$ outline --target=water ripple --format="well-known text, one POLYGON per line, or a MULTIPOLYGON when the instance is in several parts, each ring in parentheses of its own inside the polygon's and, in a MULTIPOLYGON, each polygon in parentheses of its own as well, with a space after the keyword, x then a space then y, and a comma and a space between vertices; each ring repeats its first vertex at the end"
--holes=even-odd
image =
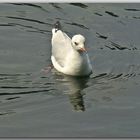
POLYGON ((38 4, 25 3, 10 3, 13 5, 26 6, 28 6, 41 9, 42 11, 49 12, 41 6, 37 5, 38 4))
POLYGON ((26 25, 15 23, 10 23, 11 25, 16 26, 25 27, 26 31, 29 32, 35 32, 44 34, 48 33, 52 32, 48 30, 43 30, 36 27, 30 26, 31 25, 26 25), (30 29, 32 30, 27 30, 30 29))
POLYGON ((114 12, 106 11, 104 12, 114 17, 120 17, 118 15, 113 13, 114 12))
POLYGON ((101 33, 96 32, 98 38, 101 38, 106 40, 108 37, 100 34, 101 33))
POLYGON ((0 93, 0 96, 6 95, 4 96, 9 95, 20 95, 25 94, 23 95, 28 94, 40 93, 44 92, 42 93, 47 92, 52 90, 54 89, 46 89, 42 90, 35 90, 27 91, 13 92, 4 92, 0 93))
POLYGON ((6 18, 15 19, 26 21, 35 22, 40 24, 44 24, 47 25, 52 26, 52 24, 45 22, 34 19, 27 18, 19 17, 10 16, 6 16, 6 18))
POLYGON ((64 22, 67 24, 74 25, 84 29, 90 29, 84 25, 77 23, 71 22, 73 23, 64 22))
POLYGON ((70 3, 70 5, 76 6, 82 8, 86 8, 89 7, 85 4, 81 3, 70 3))
POLYGON ((140 9, 137 9, 133 8, 135 9, 131 8, 127 8, 124 10, 129 11, 140 11, 140 9))
POLYGON ((50 3, 50 6, 51 4, 54 8, 59 9, 63 9, 59 6, 58 5, 60 4, 56 3, 50 3))
POLYGON ((138 49, 131 44, 128 48, 128 46, 124 46, 119 44, 112 41, 111 40, 109 45, 104 45, 105 47, 110 49, 111 50, 136 50, 138 49))

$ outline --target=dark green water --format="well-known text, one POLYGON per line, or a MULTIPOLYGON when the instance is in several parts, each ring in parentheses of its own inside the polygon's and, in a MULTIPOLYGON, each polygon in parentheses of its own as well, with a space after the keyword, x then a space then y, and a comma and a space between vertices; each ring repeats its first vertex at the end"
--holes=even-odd
POLYGON ((140 137, 140 110, 139 112, 140 104, 140 4, 65 4, 38 4, 40 3, 29 4, 25 3, 19 4, 8 3, 10 4, 0 4, 0 137, 140 137), (78 78, 70 77, 57 73, 53 69, 48 73, 41 71, 51 64, 50 58, 51 54, 51 32, 52 26, 58 19, 61 23, 64 31, 71 37, 75 34, 80 33, 86 37, 86 42, 88 51, 94 71, 90 78, 78 78))

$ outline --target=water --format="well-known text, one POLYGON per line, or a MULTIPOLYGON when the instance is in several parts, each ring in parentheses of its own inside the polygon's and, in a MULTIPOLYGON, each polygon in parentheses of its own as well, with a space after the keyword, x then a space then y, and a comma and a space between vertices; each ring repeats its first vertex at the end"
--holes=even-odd
POLYGON ((0 4, 0 80, 0 137, 139 137, 140 121, 140 104, 139 100, 140 96, 139 92, 140 90, 140 42, 139 38, 140 34, 140 4, 64 4, 38 4, 40 3, 30 4, 24 3, 18 4, 10 3, 8 4, 0 4), (58 20, 62 23, 63 29, 71 38, 74 34, 81 33, 86 37, 86 42, 89 55, 94 71, 90 78, 77 78, 66 76, 57 72, 53 69, 47 73, 41 70, 51 65, 50 57, 51 53, 51 33, 52 25, 58 20))

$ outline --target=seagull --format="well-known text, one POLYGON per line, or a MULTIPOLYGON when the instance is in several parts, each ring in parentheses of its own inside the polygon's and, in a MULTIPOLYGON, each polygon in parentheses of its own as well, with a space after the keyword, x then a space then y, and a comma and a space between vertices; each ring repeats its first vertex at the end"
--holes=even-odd
POLYGON ((52 30, 52 37, 51 41, 52 45, 52 51, 51 60, 53 65, 56 70, 66 75, 77 76, 89 76, 91 73, 92 75, 92 65, 91 65, 89 57, 85 47, 85 38, 83 35, 79 34, 73 36, 72 39, 64 32, 61 29, 61 25, 59 21, 57 21, 54 26, 52 30))

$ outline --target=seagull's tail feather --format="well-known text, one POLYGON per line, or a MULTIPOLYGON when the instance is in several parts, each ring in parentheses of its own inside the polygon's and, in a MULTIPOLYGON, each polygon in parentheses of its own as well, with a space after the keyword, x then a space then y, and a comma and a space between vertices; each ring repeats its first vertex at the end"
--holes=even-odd
POLYGON ((55 31, 60 30, 61 30, 61 25, 59 21, 58 21, 54 24, 54 28, 57 30, 55 31))

